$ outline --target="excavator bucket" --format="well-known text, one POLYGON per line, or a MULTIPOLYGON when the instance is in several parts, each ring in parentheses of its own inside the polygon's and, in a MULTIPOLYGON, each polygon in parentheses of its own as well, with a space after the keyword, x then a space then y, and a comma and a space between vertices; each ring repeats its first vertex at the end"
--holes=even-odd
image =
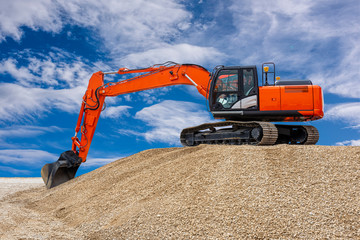
POLYGON ((41 175, 43 180, 45 184, 48 189, 55 187, 61 184, 74 178, 79 167, 82 161, 82 159, 75 153, 71 149, 61 154, 57 161, 49 164, 44 165, 41 171, 41 175))

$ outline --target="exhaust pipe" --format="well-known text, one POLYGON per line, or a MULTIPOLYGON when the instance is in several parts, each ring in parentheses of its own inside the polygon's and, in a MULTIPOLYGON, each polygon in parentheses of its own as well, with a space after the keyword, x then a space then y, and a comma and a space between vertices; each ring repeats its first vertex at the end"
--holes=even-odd
POLYGON ((45 164, 41 170, 41 175, 44 182, 47 188, 49 189, 57 186, 74 178, 79 167, 83 160, 78 156, 78 154, 71 150, 62 153, 57 161, 49 164, 45 164))

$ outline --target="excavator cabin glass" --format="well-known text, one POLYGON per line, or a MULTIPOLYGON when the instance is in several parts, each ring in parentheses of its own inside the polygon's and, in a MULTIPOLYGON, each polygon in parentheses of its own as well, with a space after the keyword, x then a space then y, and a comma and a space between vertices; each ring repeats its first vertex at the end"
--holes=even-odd
POLYGON ((238 71, 236 70, 221 70, 218 75, 214 89, 214 97, 213 101, 216 108, 231 108, 234 103, 238 101, 238 96, 239 82, 238 71))
POLYGON ((211 109, 215 111, 227 110, 234 110, 245 109, 249 110, 258 108, 258 99, 257 95, 258 91, 257 74, 255 67, 237 68, 229 69, 230 67, 219 70, 213 84, 213 87, 210 98, 211 104, 211 109))

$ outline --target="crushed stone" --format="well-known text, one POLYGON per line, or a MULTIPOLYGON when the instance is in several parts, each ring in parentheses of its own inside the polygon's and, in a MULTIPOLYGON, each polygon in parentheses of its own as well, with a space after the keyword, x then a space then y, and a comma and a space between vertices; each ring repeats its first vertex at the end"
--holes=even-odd
POLYGON ((43 186, 19 192, 0 199, 0 230, 3 234, 2 239, 125 239, 360 239, 360 147, 338 146, 294 146, 284 145, 257 147, 252 146, 201 145, 196 147, 155 149, 147 150, 111 163, 52 189, 48 190, 43 186))

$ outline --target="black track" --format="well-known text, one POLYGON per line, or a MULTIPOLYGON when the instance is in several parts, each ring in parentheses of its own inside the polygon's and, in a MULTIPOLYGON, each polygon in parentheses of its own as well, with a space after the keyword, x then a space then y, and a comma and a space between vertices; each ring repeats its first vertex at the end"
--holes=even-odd
POLYGON ((263 145, 286 144, 298 144, 309 145, 316 144, 319 138, 318 130, 313 126, 295 125, 280 125, 267 122, 251 122, 229 121, 222 121, 224 122, 211 123, 207 123, 197 126, 183 129, 180 135, 180 140, 183 146, 195 146, 201 144, 214 144, 237 145, 242 145, 246 144, 251 145, 263 145))

